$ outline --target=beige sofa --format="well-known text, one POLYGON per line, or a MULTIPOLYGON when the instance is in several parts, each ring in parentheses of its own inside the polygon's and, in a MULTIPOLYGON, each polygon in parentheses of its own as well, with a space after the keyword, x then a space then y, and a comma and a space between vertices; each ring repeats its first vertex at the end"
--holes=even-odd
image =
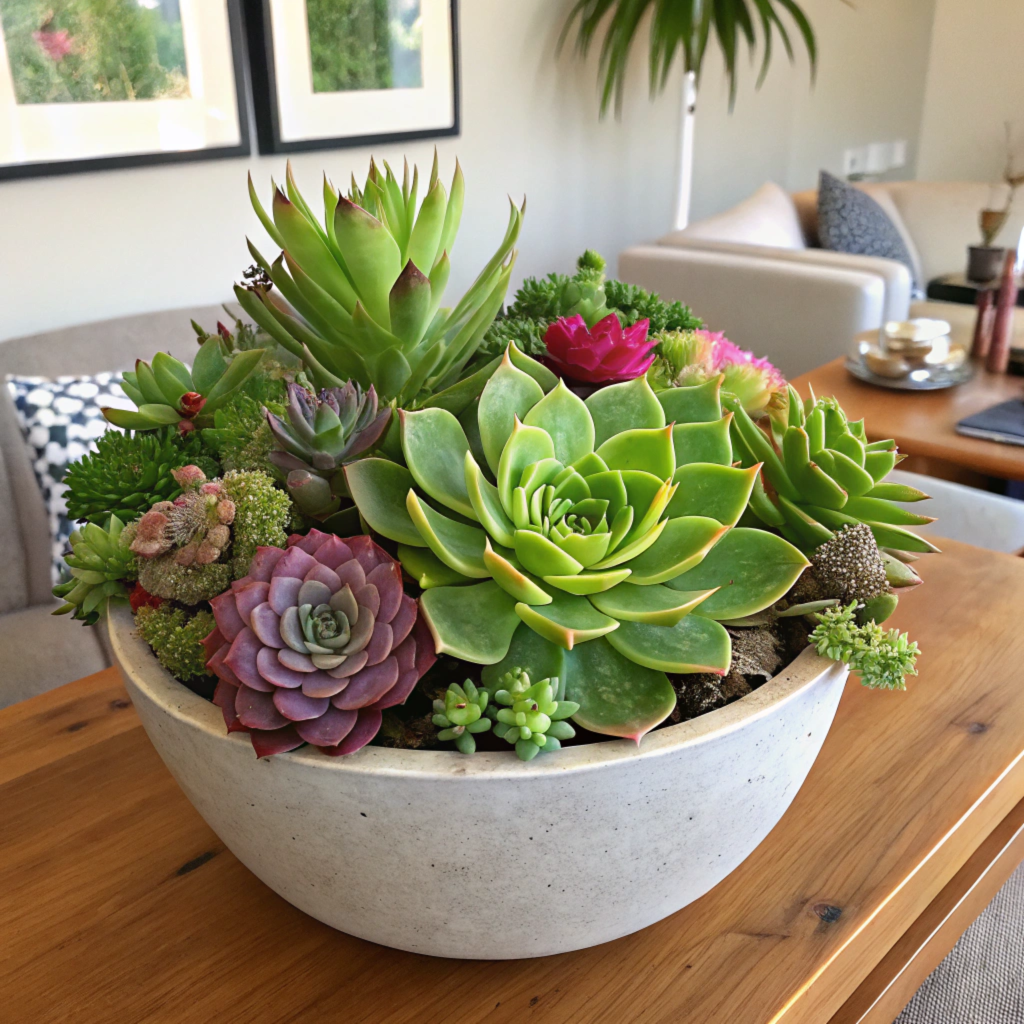
MULTIPOLYGON (((965 269, 967 246, 979 242, 978 212, 994 200, 991 186, 984 183, 909 182, 861 184, 887 211, 905 240, 914 264, 914 278, 905 265, 892 260, 831 252, 818 247, 816 190, 790 194, 770 182, 734 208, 662 237, 655 243, 633 247, 620 254, 618 273, 622 279, 686 302, 716 330, 723 330, 735 343, 770 357, 790 377, 848 352, 855 334, 880 327, 886 320, 927 315, 950 320, 956 333, 969 340, 975 313, 970 305, 924 302, 914 298, 914 279, 922 290, 933 277, 965 269)), ((1024 224, 1024 202, 1019 202, 997 243, 1016 247, 1024 224)), ((1024 347, 1024 316, 1017 315, 1017 345, 1024 347)))
POLYGON ((147 358, 160 349, 192 362, 197 341, 190 324, 191 317, 209 329, 226 316, 219 306, 170 311, 90 324, 0 343, 0 508, 5 509, 0 525, 0 708, 101 669, 110 663, 98 630, 86 629, 64 617, 51 617, 55 604, 50 592, 50 542, 46 511, 6 383, 6 374, 53 376, 65 374, 80 375, 131 368, 137 358, 147 358))

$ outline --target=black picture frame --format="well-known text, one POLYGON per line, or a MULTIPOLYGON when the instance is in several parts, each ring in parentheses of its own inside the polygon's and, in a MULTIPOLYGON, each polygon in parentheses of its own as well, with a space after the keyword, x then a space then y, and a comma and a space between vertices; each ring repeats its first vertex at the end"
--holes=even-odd
POLYGON ((246 30, 248 35, 250 76, 253 95, 258 152, 267 155, 345 148, 458 136, 461 131, 461 92, 458 0, 447 0, 450 16, 452 51, 453 120, 451 127, 365 135, 288 141, 281 139, 274 51, 271 24, 270 0, 246 0, 246 30))
POLYGON ((11 164, 0 164, 0 181, 81 173, 249 156, 252 152, 247 82, 248 62, 245 21, 241 0, 226 0, 234 73, 234 78, 240 142, 236 145, 213 147, 196 150, 150 152, 73 160, 11 164))

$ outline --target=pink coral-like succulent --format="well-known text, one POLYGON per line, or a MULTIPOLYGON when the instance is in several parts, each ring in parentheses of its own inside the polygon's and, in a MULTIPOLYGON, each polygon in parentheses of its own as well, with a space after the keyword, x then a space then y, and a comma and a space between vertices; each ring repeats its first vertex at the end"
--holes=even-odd
POLYGON ((59 64, 65 57, 73 51, 74 43, 67 30, 48 31, 44 30, 37 30, 31 34, 34 40, 50 59, 59 64))
POLYGON ((175 548, 174 562, 183 566, 212 564, 218 560, 231 541, 231 526, 236 514, 235 503, 227 497, 225 489, 219 481, 207 481, 204 472, 196 465, 188 465, 172 471, 175 480, 184 489, 182 494, 172 502, 167 501, 157 502, 140 520, 130 550, 142 558, 156 558, 175 548))
POLYGON ((582 382, 596 384, 621 382, 631 380, 645 373, 656 357, 651 351, 658 342, 648 338, 649 321, 645 319, 628 328, 623 328, 616 314, 611 313, 589 329, 581 315, 560 319, 551 324, 543 337, 548 351, 547 363, 559 374, 582 382))
POLYGON ((213 700, 221 708, 229 731, 248 731, 258 757, 284 752, 308 742, 331 756, 353 753, 371 741, 380 728, 383 709, 403 703, 436 659, 433 639, 418 613, 418 602, 404 593, 400 564, 368 537, 360 535, 347 540, 312 529, 306 536, 292 535, 287 548, 259 547, 247 576, 210 602, 217 627, 205 640, 208 669, 220 679, 213 700))

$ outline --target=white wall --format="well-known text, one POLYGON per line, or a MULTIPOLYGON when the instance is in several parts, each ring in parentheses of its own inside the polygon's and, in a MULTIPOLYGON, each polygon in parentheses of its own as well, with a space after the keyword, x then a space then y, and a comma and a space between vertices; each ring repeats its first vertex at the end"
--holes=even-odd
POLYGON ((918 176, 925 180, 1000 181, 1006 158, 1004 122, 1014 122, 1019 166, 1024 170, 1024 1, 1012 0, 937 0, 921 133, 918 176))
MULTIPOLYGON (((909 142, 907 168, 886 176, 901 179, 914 177, 935 0, 859 0, 852 6, 838 0, 805 0, 803 6, 816 32, 819 51, 817 79, 812 87, 807 60, 794 28, 792 36, 800 58, 791 67, 779 39, 775 40, 773 65, 760 91, 754 90, 757 68, 744 67, 734 113, 728 112, 728 95, 718 51, 710 52, 697 117, 693 216, 697 218, 722 210, 750 194, 768 178, 791 190, 815 187, 820 168, 841 175, 843 149, 903 138, 909 142)), ((967 7, 964 0, 939 0, 967 7)))
MULTIPOLYGON (((449 177, 458 154, 467 176, 467 203, 461 232, 455 248, 449 298, 458 297, 496 248, 507 220, 507 195, 529 200, 516 277, 567 268, 585 247, 598 248, 613 263, 620 249, 663 232, 671 216, 676 160, 678 87, 653 105, 648 101, 643 60, 638 60, 623 120, 597 120, 596 68, 553 53, 567 4, 548 0, 463 0, 461 7, 463 90, 463 134, 438 143, 444 174, 449 177)), ((268 195, 270 174, 283 177, 284 159, 254 158, 0 183, 0 339, 140 311, 222 301, 251 260, 244 245, 247 231, 261 247, 271 248, 248 202, 245 173, 251 169, 264 197, 268 195)), ((293 161, 299 181, 311 198, 318 194, 323 167, 340 186, 354 170, 364 176, 370 155, 368 148, 300 155, 293 161)), ((404 146, 405 151, 429 171, 432 142, 404 146)), ((403 147, 376 147, 376 156, 400 162, 403 147)))

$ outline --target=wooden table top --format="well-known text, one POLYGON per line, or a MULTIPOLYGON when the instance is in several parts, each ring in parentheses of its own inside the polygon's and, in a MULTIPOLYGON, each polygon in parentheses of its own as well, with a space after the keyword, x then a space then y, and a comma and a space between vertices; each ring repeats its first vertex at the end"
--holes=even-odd
MULTIPOLYGON (((841 1009, 885 955, 986 841, 1020 858, 1024 845, 1004 820, 1024 795, 1024 629, 1024 560, 949 543, 946 552, 921 563, 927 583, 902 599, 894 621, 923 645, 920 672, 906 693, 870 692, 851 681, 818 761, 782 822, 742 866, 700 901, 641 933, 593 949, 531 961, 450 961, 393 951, 333 931, 293 908, 260 883, 230 854, 184 798, 150 745, 112 669, 0 712, 0 1017, 11 1022, 186 1022, 190 1024, 273 1024, 313 1020, 349 1024, 680 1024, 823 1024, 841 1009)), ((874 1021, 858 1011, 835 1021, 874 1021)))
POLYGON ((1024 480, 1024 448, 960 435, 955 432, 955 424, 965 417, 1012 398, 1024 398, 1024 377, 990 374, 979 366, 971 382, 950 389, 925 392, 903 392, 876 387, 853 378, 844 367, 845 359, 841 357, 793 380, 793 384, 802 396, 807 397, 809 384, 818 396, 835 396, 851 419, 867 418, 865 425, 870 440, 895 438, 902 453, 936 459, 1002 479, 1024 480))

